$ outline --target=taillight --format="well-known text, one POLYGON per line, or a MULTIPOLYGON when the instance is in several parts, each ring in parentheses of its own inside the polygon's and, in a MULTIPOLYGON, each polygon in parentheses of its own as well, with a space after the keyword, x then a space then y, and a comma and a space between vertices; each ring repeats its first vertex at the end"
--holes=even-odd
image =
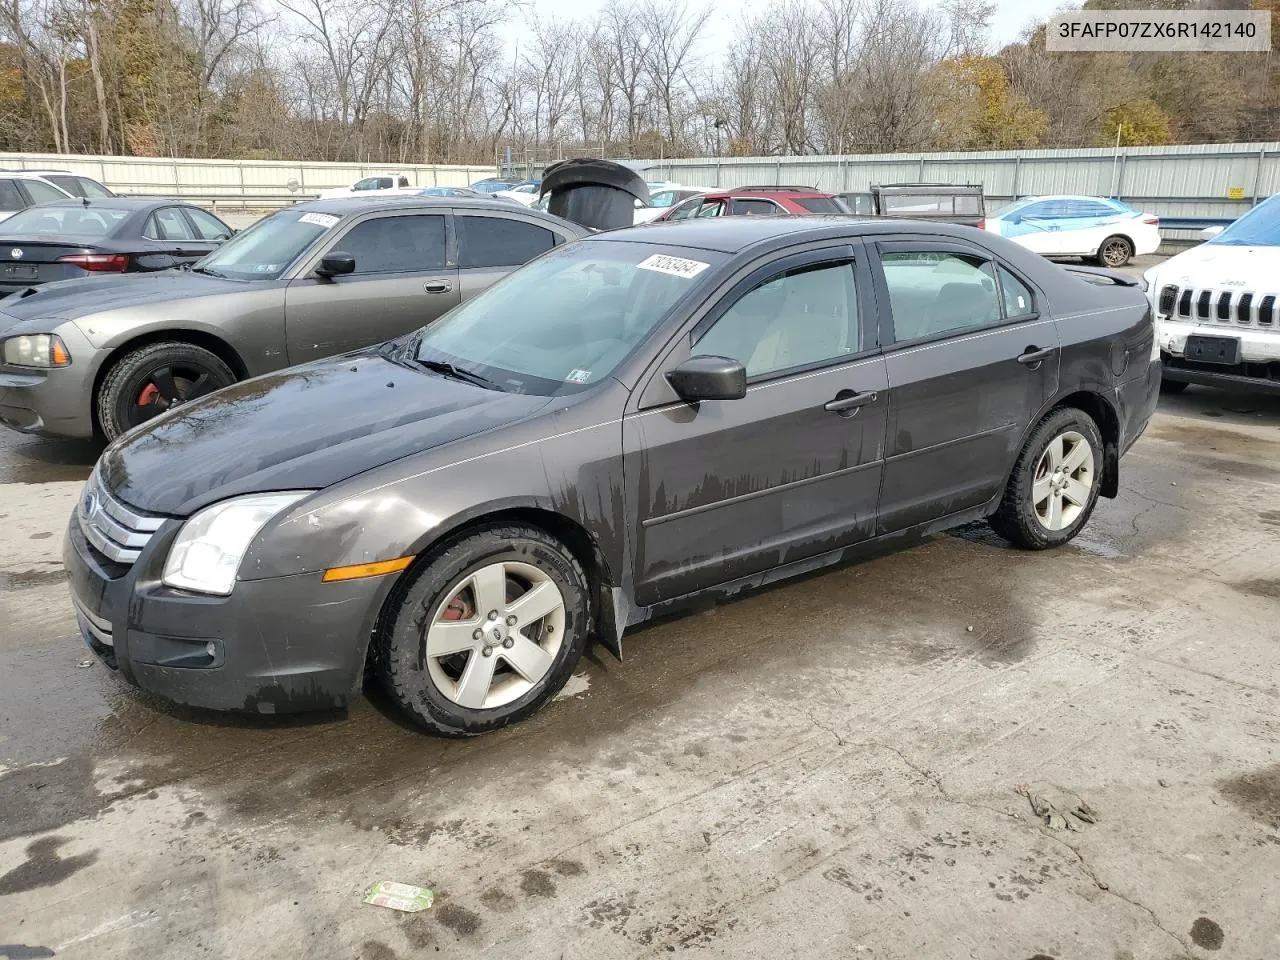
POLYGON ((1148 216, 1143 218, 1142 222, 1147 225, 1158 226, 1159 224, 1159 218, 1154 216, 1148 216))
POLYGON ((83 254, 59 257, 57 262, 70 264, 78 266, 87 271, 94 272, 126 272, 128 265, 128 256, 123 254, 83 254))
POLYGON ((977 229, 981 230, 985 229, 985 219, 981 219, 976 224, 977 229))

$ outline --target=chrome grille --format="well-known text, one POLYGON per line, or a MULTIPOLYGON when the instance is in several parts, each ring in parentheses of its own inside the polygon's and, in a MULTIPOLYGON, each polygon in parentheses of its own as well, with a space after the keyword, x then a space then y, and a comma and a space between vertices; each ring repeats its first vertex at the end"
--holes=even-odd
POLYGON ((77 518, 81 531, 92 546, 109 559, 119 563, 130 564, 136 561, 151 538, 163 523, 163 518, 143 515, 127 507, 109 493, 95 470, 86 484, 77 509, 77 518))
POLYGON ((72 599, 82 630, 98 642, 109 647, 113 647, 113 630, 111 622, 94 614, 73 594, 72 599))
POLYGON ((1158 312, 1167 319, 1187 321, 1210 326, 1245 326, 1274 330, 1280 327, 1280 312, 1277 308, 1277 295, 1232 289, 1179 287, 1168 285, 1161 289, 1158 299, 1158 312))

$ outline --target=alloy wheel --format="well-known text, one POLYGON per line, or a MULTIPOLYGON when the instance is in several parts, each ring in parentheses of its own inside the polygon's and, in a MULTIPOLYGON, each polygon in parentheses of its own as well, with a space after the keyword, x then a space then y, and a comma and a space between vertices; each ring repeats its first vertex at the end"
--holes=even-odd
POLYGON ((1067 430, 1052 439, 1037 463, 1032 489, 1033 508, 1040 523, 1049 531, 1059 531, 1070 527, 1081 515, 1088 505, 1095 480, 1095 461, 1091 445, 1081 433, 1067 430))
POLYGON ((565 602, 558 587, 546 573, 530 563, 503 561, 485 565, 451 586, 430 620, 425 639, 426 665, 433 683, 445 697, 463 707, 476 710, 498 708, 526 694, 550 672, 564 639, 565 602))

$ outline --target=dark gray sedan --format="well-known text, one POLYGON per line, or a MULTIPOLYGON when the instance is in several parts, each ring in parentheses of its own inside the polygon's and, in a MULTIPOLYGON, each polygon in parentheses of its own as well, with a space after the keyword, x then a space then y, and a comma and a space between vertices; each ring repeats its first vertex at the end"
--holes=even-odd
POLYGON ((1010 541, 1033 550, 1065 544, 1086 524, 1099 496, 1117 496, 1121 456, 1142 432, 1157 403, 1160 373, 1148 301, 1131 279, 1102 272, 1077 276, 1002 238, 963 227, 825 218, 724 218, 606 232, 548 253, 433 325, 384 345, 247 381, 144 425, 105 451, 68 526, 64 558, 84 639, 107 666, 144 688, 188 705, 267 712, 340 707, 358 690, 368 662, 406 711, 426 729, 453 735, 484 733, 529 715, 561 687, 593 637, 620 654, 624 629, 699 596, 724 596, 984 517, 1010 541))
POLYGON ((195 262, 212 252, 235 232, 214 215, 193 204, 155 198, 108 198, 95 200, 70 200, 28 208, 0 223, 0 296, 26 291, 46 283, 97 275, 157 271, 195 262))
POLYGON ((586 229, 555 217, 487 199, 369 197, 308 202, 271 215, 230 240, 190 269, 123 277, 93 277, 49 285, 0 300, 0 423, 24 432, 73 437, 114 437, 162 412, 242 379, 400 336, 431 321, 533 257, 586 234, 586 229))

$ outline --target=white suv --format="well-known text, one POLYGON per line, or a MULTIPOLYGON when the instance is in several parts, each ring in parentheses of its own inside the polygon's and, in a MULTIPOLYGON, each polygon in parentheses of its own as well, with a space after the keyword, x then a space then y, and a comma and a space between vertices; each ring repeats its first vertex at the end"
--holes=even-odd
POLYGON ((72 194, 65 190, 50 183, 44 178, 20 171, 0 171, 0 221, 7 219, 14 214, 33 205, 72 198, 72 194))
POLYGON ((1163 362, 1164 390, 1179 393, 1188 383, 1241 388, 1280 393, 1280 194, 1268 199, 1207 241, 1148 270, 1145 277, 1157 324, 1157 338, 1163 362))

